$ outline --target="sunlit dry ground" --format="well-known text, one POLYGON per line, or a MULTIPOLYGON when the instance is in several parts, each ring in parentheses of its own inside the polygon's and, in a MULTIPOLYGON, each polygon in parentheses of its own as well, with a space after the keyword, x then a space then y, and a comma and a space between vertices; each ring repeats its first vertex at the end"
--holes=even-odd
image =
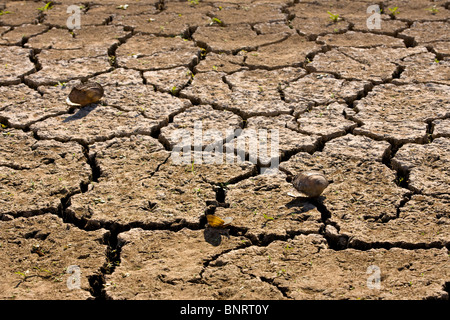
POLYGON ((369 0, 292 1, 288 0, 172 1, 102 1, 80 2, 60 0, 48 5, 39 1, 2 1, 0 7, 0 299, 449 299, 450 283, 450 9, 448 1, 384 0, 377 30, 367 26, 369 0), (307 170, 322 171, 331 183, 319 199, 290 198, 292 176, 307 170), (72 86, 87 79, 101 83, 106 93, 101 102, 79 109, 65 103, 72 86), (252 154, 238 142, 240 136, 251 136, 265 129, 278 133, 278 149, 274 155, 252 154), (188 135, 186 147, 198 149, 187 163, 178 165, 171 152, 180 142, 180 130, 188 135), (223 163, 199 163, 210 154, 199 150, 219 141, 230 151, 223 163), (220 229, 206 227, 206 213, 234 219, 230 226, 220 229), (68 30, 67 21, 74 21, 67 7, 76 4, 80 10, 80 29, 68 30), (279 171, 269 175, 260 173, 276 158, 280 161, 279 171), (200 127, 203 139, 194 139, 200 127), (247 162, 238 157, 247 153, 247 162))

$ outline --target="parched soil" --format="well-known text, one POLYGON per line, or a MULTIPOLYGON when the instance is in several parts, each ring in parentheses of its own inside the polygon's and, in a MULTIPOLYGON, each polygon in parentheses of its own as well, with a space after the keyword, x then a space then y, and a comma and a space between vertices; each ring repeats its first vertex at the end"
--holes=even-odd
POLYGON ((450 3, 445 0, 381 0, 380 29, 369 29, 367 8, 373 1, 334 0, 326 1, 266 0, 133 1, 111 0, 80 3, 80 29, 69 30, 67 9, 74 1, 60 0, 46 7, 46 1, 3 1, 0 10, 0 299, 211 299, 215 300, 240 299, 450 299, 450 3), (301 171, 321 171, 331 183, 318 199, 290 197, 293 177, 301 171), (106 91, 100 102, 80 109, 65 103, 73 86, 84 80, 97 81, 106 91), (207 214, 234 218, 230 225, 219 228, 207 227, 207 214), (274 154, 251 150, 244 138, 257 139, 259 148, 279 141, 274 154), (277 170, 267 168, 276 160, 280 163, 277 170))

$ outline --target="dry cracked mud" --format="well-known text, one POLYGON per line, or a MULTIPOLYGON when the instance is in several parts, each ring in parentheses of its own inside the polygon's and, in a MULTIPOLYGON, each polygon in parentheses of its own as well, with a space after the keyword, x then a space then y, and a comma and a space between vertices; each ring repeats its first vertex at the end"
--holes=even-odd
POLYGON ((0 299, 216 299, 277 299, 284 300, 317 299, 449 299, 450 291, 450 6, 447 0, 381 0, 379 27, 370 28, 370 1, 215 0, 193 1, 146 0, 125 2, 114 0, 80 3, 80 29, 68 29, 68 0, 51 2, 18 0, 0 3, 0 268, 0 299), (321 171, 330 183, 319 198, 292 197, 294 175, 305 170, 321 171), (106 95, 96 103, 80 108, 65 103, 73 86, 88 80, 102 84, 106 95), (230 224, 217 228, 206 226, 208 214, 233 218, 230 224), (368 281, 373 270, 379 270, 379 287, 368 281))

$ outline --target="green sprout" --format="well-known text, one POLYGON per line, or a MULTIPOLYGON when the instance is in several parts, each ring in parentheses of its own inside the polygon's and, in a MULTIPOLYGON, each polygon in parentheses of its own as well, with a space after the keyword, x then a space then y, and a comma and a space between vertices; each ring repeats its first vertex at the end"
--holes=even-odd
POLYGON ((390 14, 394 17, 398 14, 400 13, 398 9, 400 8, 396 7, 393 7, 395 8, 389 8, 387 9, 391 12, 390 14))
POLYGON ((110 65, 113 66, 115 65, 116 57, 114 56, 110 56, 108 57, 110 65))
POLYGON ((26 274, 23 272, 18 271, 14 272, 14 273, 21 276, 25 279, 26 278, 26 274))
POLYGON ((439 11, 436 7, 436 5, 433 5, 433 7, 426 9, 431 12, 432 15, 434 15, 438 13, 439 11))
POLYGON ((0 16, 6 14, 10 14, 13 12, 0 10, 0 16))
POLYGON ((210 26, 211 25, 215 23, 216 23, 220 25, 222 25, 222 21, 219 19, 215 17, 214 16, 211 20, 210 26))
POLYGON ((199 0, 189 0, 187 1, 191 4, 189 5, 198 5, 199 4, 199 0))
POLYGON ((277 272, 277 276, 281 276, 281 275, 286 273, 286 269, 283 268, 277 272))
POLYGON ((175 86, 173 86, 170 91, 172 95, 175 95, 177 92, 177 87, 175 86))
POLYGON ((43 12, 46 11, 47 11, 53 8, 53 3, 51 2, 47 2, 49 3, 46 3, 44 7, 42 7, 38 8, 38 10, 43 12))
POLYGON ((274 220, 274 218, 265 214, 266 213, 263 213, 263 217, 268 221, 270 220, 274 220))
POLYGON ((334 14, 329 11, 326 12, 329 14, 329 18, 335 23, 339 21, 340 17, 339 19, 339 14, 334 14))
POLYGON ((190 169, 189 167, 185 168, 185 172, 191 172, 192 174, 196 174, 194 165, 195 161, 194 159, 191 164, 190 169))
POLYGON ((59 82, 54 86, 56 87, 60 87, 65 88, 67 84, 66 82, 61 82, 57 81, 59 82))

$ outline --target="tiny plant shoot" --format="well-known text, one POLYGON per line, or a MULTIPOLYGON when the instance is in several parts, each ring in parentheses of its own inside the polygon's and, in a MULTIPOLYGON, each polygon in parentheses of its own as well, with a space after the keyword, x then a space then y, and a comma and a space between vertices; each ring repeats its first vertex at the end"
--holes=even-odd
POLYGON ((47 2, 49 3, 46 3, 44 7, 42 7, 38 8, 39 11, 43 11, 41 12, 47 11, 53 8, 53 6, 52 2, 47 2))
POLYGON ((329 16, 330 20, 334 22, 335 23, 339 21, 339 14, 334 14, 329 11, 326 12, 330 15, 329 16))
POLYGON ((429 11, 430 11, 432 15, 434 15, 438 13, 439 11, 436 7, 436 5, 431 6, 433 7, 426 9, 429 11))
POLYGON ((393 7, 395 8, 388 8, 388 11, 389 9, 391 15, 394 17, 398 14, 400 13, 398 9, 400 8, 396 7, 393 7))

